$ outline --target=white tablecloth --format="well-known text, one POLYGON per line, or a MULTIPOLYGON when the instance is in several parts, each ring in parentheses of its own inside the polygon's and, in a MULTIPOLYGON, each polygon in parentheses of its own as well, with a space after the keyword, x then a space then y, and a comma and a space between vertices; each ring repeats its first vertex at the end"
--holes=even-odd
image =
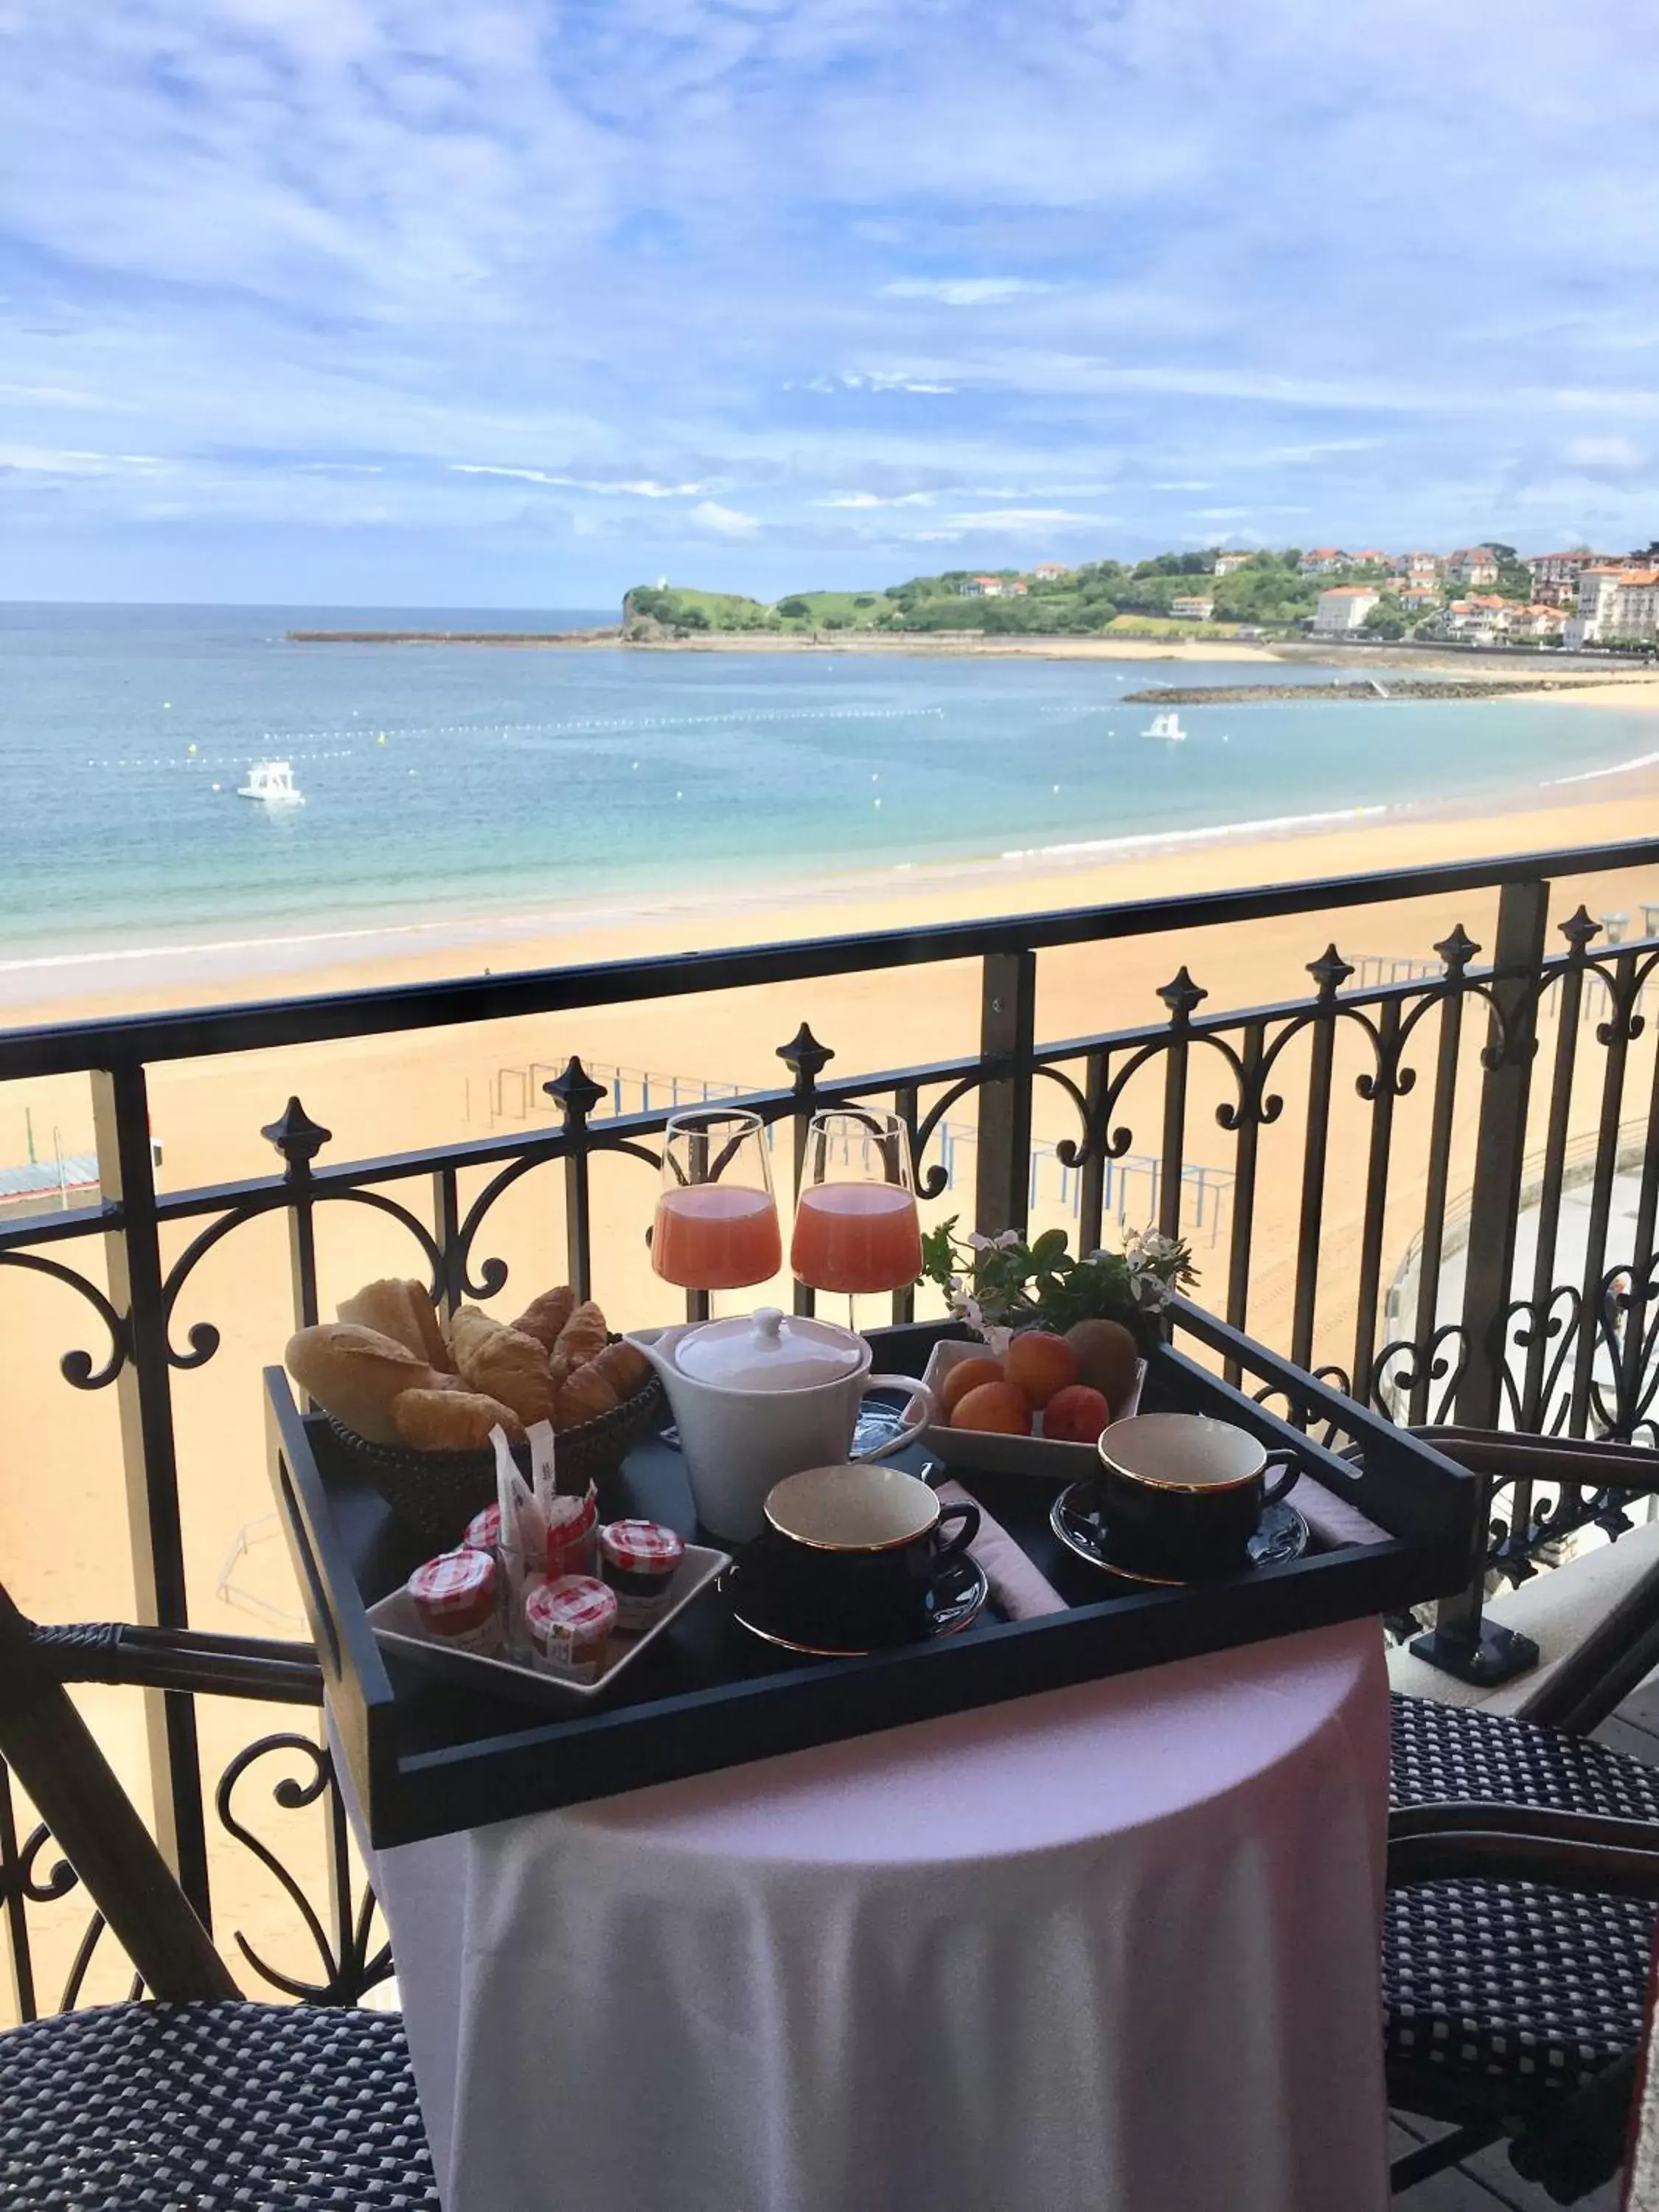
POLYGON ((1376 1948, 1387 1790, 1387 1686, 1375 1624, 1337 1627, 374 1855, 373 1873, 392 1932, 407 2028, 446 2212, 1381 2212, 1387 2201, 1376 1948))

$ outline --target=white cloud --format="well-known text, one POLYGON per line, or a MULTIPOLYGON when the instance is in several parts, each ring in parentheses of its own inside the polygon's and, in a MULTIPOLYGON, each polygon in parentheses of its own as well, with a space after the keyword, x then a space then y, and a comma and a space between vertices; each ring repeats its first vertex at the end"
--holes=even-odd
POLYGON ((616 495, 655 499, 695 496, 706 489, 701 482, 666 485, 653 479, 619 480, 589 479, 527 467, 502 465, 449 463, 453 472, 466 475, 512 478, 555 487, 571 489, 599 495, 616 495))
POLYGON ((916 492, 885 496, 866 490, 817 499, 811 504, 822 507, 863 510, 914 505, 929 505, 935 495, 928 492, 916 492))
POLYGON ((1061 508, 1005 507, 975 513, 955 514, 949 519, 957 529, 1001 529, 1017 532, 1057 525, 1105 525, 1111 518, 1061 508))
POLYGON ((750 538, 757 534, 761 526, 760 518, 710 500, 703 500, 690 510, 690 520, 705 530, 720 536, 736 538, 750 538))
POLYGON ((1617 473, 1634 472, 1647 466, 1649 454, 1629 439, 1617 435, 1581 437, 1568 441, 1562 454, 1567 464, 1588 470, 1617 473))
POLYGON ((955 308, 1000 304, 1020 296, 1048 292, 1054 288, 1046 282, 1017 277, 951 278, 904 278, 893 280, 880 287, 883 296, 931 300, 955 308))

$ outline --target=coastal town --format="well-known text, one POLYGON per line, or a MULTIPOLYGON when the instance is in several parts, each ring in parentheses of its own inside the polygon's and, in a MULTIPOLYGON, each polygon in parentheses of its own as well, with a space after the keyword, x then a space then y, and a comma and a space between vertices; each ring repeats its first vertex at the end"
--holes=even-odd
POLYGON ((1072 566, 1048 559, 1024 570, 950 571, 866 592, 799 592, 774 602, 659 583, 629 592, 622 613, 623 638, 642 643, 713 631, 807 635, 853 631, 1002 636, 1050 635, 1277 641, 1304 637, 1355 645, 1404 643, 1647 654, 1659 649, 1659 542, 1628 554, 1574 549, 1528 554, 1492 541, 1443 552, 1419 550, 1394 554, 1373 547, 1166 552, 1132 564, 1108 559, 1072 566))

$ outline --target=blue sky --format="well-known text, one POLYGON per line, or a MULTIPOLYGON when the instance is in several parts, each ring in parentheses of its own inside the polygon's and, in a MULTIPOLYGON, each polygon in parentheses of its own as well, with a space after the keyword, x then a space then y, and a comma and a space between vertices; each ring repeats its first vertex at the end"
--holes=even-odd
POLYGON ((0 596, 597 607, 658 574, 757 592, 888 580, 915 572, 1207 544, 1641 544, 1659 532, 1659 74, 1631 44, 1631 15, 1548 0, 0 0, 0 596))

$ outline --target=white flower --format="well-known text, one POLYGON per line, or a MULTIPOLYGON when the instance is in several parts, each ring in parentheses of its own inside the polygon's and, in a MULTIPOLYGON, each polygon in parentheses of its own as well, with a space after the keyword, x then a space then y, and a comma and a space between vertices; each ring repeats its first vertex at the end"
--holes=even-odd
POLYGON ((1023 1240, 1019 1232, 1010 1229, 991 1240, 990 1249, 1000 1251, 1008 1249, 1020 1244, 1023 1240))
POLYGON ((976 1253, 993 1249, 993 1239, 975 1231, 969 1233, 967 1241, 969 1247, 976 1253))
POLYGON ((982 1327, 981 1333, 992 1354, 1000 1359, 1006 1356, 1009 1342, 1014 1332, 1009 1328, 988 1323, 982 1327))

